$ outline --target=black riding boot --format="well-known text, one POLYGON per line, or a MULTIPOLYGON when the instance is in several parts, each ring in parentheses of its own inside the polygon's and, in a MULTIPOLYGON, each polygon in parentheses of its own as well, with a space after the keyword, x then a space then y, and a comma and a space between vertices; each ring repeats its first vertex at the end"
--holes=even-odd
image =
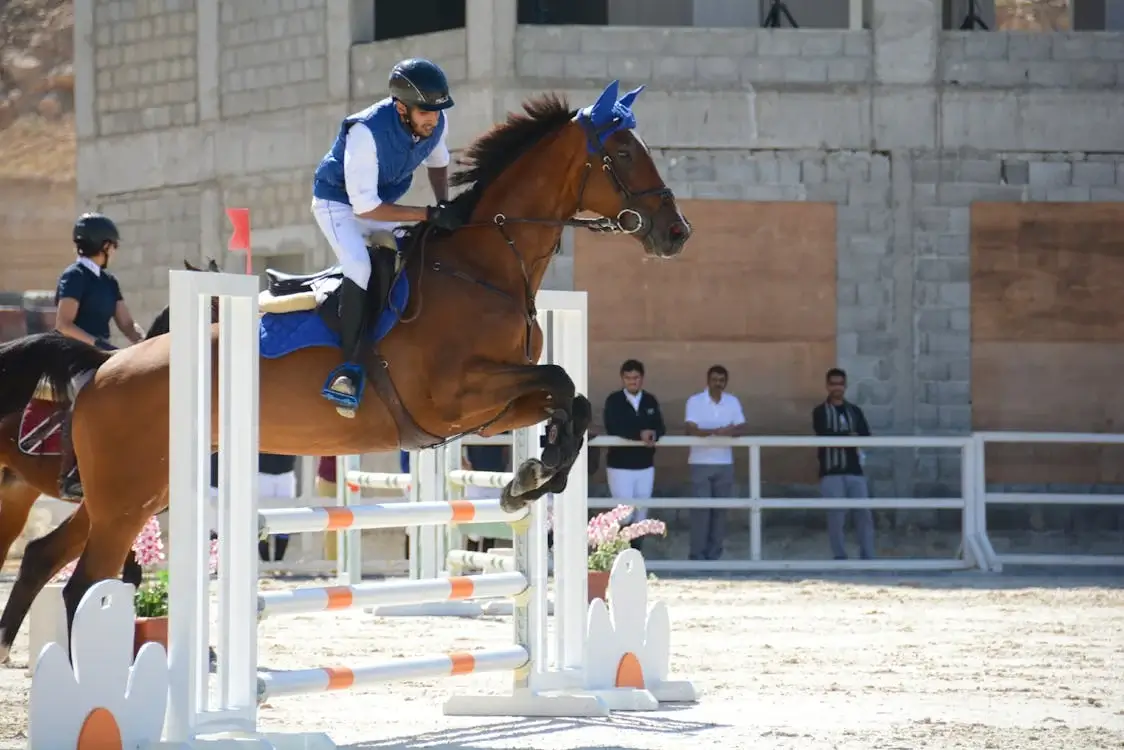
POLYGON ((59 481, 60 499, 76 501, 82 499, 84 495, 76 456, 74 450, 71 435, 71 427, 72 415, 68 414, 62 425, 60 436, 61 446, 61 467, 59 481))
MULTIPOLYGON (((345 363, 352 366, 351 370, 362 367, 360 356, 367 320, 366 310, 367 304, 366 291, 349 279, 345 277, 341 283, 339 312, 341 343, 345 363)), ((358 407, 358 401, 361 372, 354 372, 346 369, 334 377, 327 389, 354 400, 354 404, 349 404, 337 402, 337 410, 342 416, 353 418, 358 407)))

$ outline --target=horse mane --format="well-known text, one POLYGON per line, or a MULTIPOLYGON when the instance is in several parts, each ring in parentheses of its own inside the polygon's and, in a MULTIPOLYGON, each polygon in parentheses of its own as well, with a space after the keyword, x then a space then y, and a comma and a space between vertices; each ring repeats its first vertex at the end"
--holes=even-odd
MULTIPOLYGON (((449 181, 452 187, 469 187, 450 201, 455 211, 467 221, 487 187, 531 147, 572 120, 577 111, 571 108, 564 97, 554 93, 547 93, 525 101, 522 106, 523 112, 509 112, 504 122, 498 123, 471 144, 457 163, 466 168, 451 175, 449 181)), ((420 222, 406 231, 414 238, 423 236, 428 222, 420 222)))

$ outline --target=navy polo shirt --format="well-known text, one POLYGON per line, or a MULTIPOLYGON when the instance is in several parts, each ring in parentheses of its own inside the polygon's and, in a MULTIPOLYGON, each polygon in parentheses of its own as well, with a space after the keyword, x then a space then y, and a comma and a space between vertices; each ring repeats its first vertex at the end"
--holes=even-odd
POLYGON ((80 260, 67 267, 60 277, 57 286, 55 300, 56 306, 62 298, 71 298, 78 301, 78 311, 74 321, 75 325, 93 337, 108 340, 110 336, 110 322, 115 314, 117 303, 123 299, 118 282, 112 274, 101 268, 99 274, 80 260))

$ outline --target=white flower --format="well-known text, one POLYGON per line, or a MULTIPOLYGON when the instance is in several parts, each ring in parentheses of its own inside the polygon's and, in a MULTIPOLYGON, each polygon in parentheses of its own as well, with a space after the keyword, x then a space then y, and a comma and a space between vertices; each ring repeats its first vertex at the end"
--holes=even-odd
POLYGON ((30 750, 118 750, 160 741, 168 698, 168 664, 164 648, 158 644, 146 643, 133 663, 134 624, 133 587, 116 579, 97 582, 87 593, 78 606, 72 629, 71 648, 73 656, 73 669, 62 644, 51 642, 44 647, 37 661, 30 692, 29 743, 30 750))

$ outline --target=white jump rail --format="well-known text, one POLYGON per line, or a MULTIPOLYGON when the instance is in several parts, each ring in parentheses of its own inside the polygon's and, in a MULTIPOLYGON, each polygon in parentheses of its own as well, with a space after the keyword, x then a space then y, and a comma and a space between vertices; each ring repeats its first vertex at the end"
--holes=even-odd
MULTIPOLYGON (((1124 445, 1124 434, 1094 433, 1049 433, 985 431, 972 434, 975 465, 981 467, 974 477, 975 483, 977 526, 987 540, 987 509, 989 505, 1104 505, 1117 506, 1124 505, 1124 494, 995 492, 988 491, 986 484, 986 444, 1032 443, 1037 444, 1101 444, 1124 445)), ((1112 566, 1124 566, 1124 555, 1082 555, 1051 553, 994 554, 998 562, 997 568, 1003 564, 1020 565, 1112 566)))
MULTIPOLYGON (((449 715, 606 716, 610 707, 603 696, 585 691, 585 455, 575 463, 576 492, 569 523, 577 551, 557 546, 571 572, 557 581, 560 594, 581 605, 556 616, 556 652, 552 666, 546 652, 546 502, 535 502, 519 513, 504 513, 497 499, 262 509, 257 508, 258 390, 257 279, 250 277, 172 272, 172 451, 185 460, 174 462, 170 479, 172 521, 182 542, 171 549, 169 703, 166 740, 193 743, 203 735, 233 734, 257 738, 257 704, 271 696, 359 686, 385 680, 489 670, 513 671, 513 691, 507 696, 454 696, 443 707, 449 715), (376 603, 458 598, 476 594, 512 596, 515 644, 505 648, 357 666, 334 666, 265 674, 257 671, 257 617, 332 610, 376 603), (513 530, 513 571, 421 581, 298 589, 294 592, 258 592, 258 535, 416 526, 426 527, 476 521, 511 523, 513 530), (219 652, 228 655, 219 662, 216 695, 207 692, 208 575, 206 568, 206 530, 202 514, 208 492, 212 372, 207 301, 217 292, 220 296, 219 429, 219 652)), ((409 487, 433 487, 446 474, 436 451, 421 451, 411 467, 409 487)), ((517 460, 537 454, 542 425, 515 433, 513 453, 517 460)), ((301 735, 285 743, 323 743, 322 735, 301 735)), ((581 296, 580 348, 584 357, 584 293, 581 296)), ((579 390, 585 390, 585 371, 572 373, 579 390)), ((371 481, 400 486, 399 477, 377 477, 371 481)))
MULTIPOLYGON (((463 498, 469 486, 493 490, 495 498, 512 477, 511 472, 464 472, 461 468, 461 445, 513 445, 511 435, 488 437, 470 434, 436 449, 439 474, 414 484, 408 474, 361 471, 359 456, 340 456, 337 473, 347 481, 337 485, 337 504, 346 507, 363 502, 359 489, 404 491, 410 503, 441 502, 463 498)), ((586 599, 584 584, 587 549, 584 543, 587 518, 587 473, 579 468, 585 460, 584 448, 576 468, 571 471, 567 489, 558 497, 549 496, 543 500, 555 509, 554 526, 567 529, 572 536, 556 538, 553 562, 572 572, 557 591, 557 597, 546 604, 548 613, 558 612, 557 598, 563 597, 576 612, 586 599), (573 541, 563 549, 557 538, 573 541)), ((586 386, 587 353, 586 296, 581 292, 541 291, 536 301, 544 331, 544 349, 539 361, 560 365, 571 375, 580 393, 586 386)), ((456 556, 464 538, 459 524, 445 527, 411 526, 407 533, 407 564, 411 580, 424 580, 461 572, 466 558, 456 556)), ((382 616, 455 616, 506 615, 512 613, 511 601, 453 601, 371 608, 371 613, 382 616)), ((361 540, 358 531, 339 529, 339 584, 356 585, 362 581, 362 569, 367 568, 361 553, 361 540)), ((557 652, 576 653, 577 624, 569 623, 559 637, 570 645, 557 644, 557 652)), ((502 569, 506 561, 477 556, 472 559, 485 565, 484 570, 502 569)), ((410 457, 411 469, 419 462, 416 451, 410 457)), ((576 665, 576 656, 563 659, 576 665)), ((486 554, 502 556, 503 551, 486 554)), ((482 517, 475 522, 488 523, 482 517)))

